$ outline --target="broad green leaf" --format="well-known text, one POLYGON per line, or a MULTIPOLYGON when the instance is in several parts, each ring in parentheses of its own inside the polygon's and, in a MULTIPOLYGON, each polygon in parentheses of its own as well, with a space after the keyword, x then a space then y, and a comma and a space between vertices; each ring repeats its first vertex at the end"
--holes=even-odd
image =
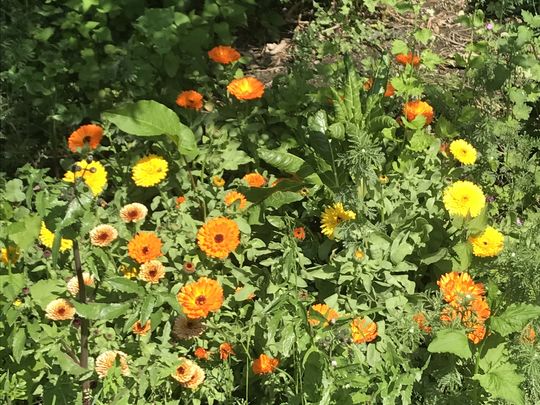
POLYGON ((410 255, 414 251, 414 247, 411 244, 407 243, 407 235, 403 235, 402 237, 399 237, 393 240, 390 250, 390 260, 395 264, 399 264, 404 260, 406 256, 410 255))
POLYGON ((469 345, 466 334, 463 330, 449 329, 442 329, 437 332, 435 337, 428 347, 428 351, 432 353, 451 353, 465 359, 471 358, 472 354, 469 345))
POLYGON ((144 295, 144 288, 138 285, 136 281, 130 280, 124 277, 112 277, 106 281, 106 285, 109 285, 111 288, 113 290, 130 293, 134 293, 140 295, 140 296, 144 295))
POLYGON ((467 242, 462 242, 455 246, 453 249, 457 254, 459 261, 455 261, 454 266, 454 270, 459 271, 464 271, 468 269, 471 263, 472 259, 472 246, 467 242))
POLYGON ((478 381, 483 388, 494 397, 504 399, 513 404, 522 405, 525 403, 523 393, 519 386, 524 379, 524 378, 515 372, 516 366, 506 362, 497 365, 484 374, 474 374, 473 379, 478 381))
POLYGON ((430 29, 424 28, 414 32, 413 36, 416 40, 426 46, 432 37, 432 32, 430 29))
POLYGON ((422 152, 426 150, 432 144, 436 141, 436 138, 431 135, 423 130, 416 130, 413 134, 410 140, 409 148, 414 151, 418 152, 422 152))
POLYGON ((490 317, 490 323, 491 329, 503 336, 506 336, 512 333, 521 331, 526 325, 530 321, 540 316, 540 306, 537 306, 529 304, 511 304, 502 314, 490 317))
POLYGON ((30 287, 30 294, 33 300, 43 309, 52 301, 57 298, 66 291, 66 286, 65 282, 57 279, 50 279, 48 280, 41 280, 31 286, 30 287))
POLYGON ((140 323, 144 325, 151 315, 153 311, 156 300, 154 296, 150 295, 147 295, 144 300, 141 306, 139 320, 140 318, 140 323))
POLYGON ((19 179, 15 179, 8 181, 5 185, 5 199, 11 202, 20 202, 25 199, 25 195, 23 192, 23 182, 19 179))
POLYGON ((13 338, 12 348, 13 356, 16 362, 20 363, 25 345, 26 341, 26 334, 24 329, 23 328, 19 328, 15 333, 14 337, 13 338))
POLYGON ((29 215, 21 221, 11 224, 8 228, 8 233, 9 237, 20 249, 24 250, 31 246, 35 241, 39 235, 41 223, 41 217, 34 215, 29 215))
POLYGON ((397 39, 395 40, 394 40, 392 44, 391 53, 395 55, 398 54, 406 54, 410 51, 409 50, 408 46, 404 41, 397 39))
POLYGON ((284 205, 294 202, 299 201, 303 199, 303 197, 300 193, 296 192, 287 192, 277 191, 269 196, 264 202, 267 207, 278 208, 284 205))
POLYGON ((281 171, 286 173, 293 174, 299 171, 302 166, 305 162, 304 160, 290 153, 276 150, 261 149, 258 153, 260 158, 269 164, 275 167, 281 171))

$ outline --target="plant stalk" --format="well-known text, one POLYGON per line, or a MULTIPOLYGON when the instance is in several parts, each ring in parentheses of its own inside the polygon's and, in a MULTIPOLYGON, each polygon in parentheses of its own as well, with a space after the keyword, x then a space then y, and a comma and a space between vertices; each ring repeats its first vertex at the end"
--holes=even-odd
MULTIPOLYGON (((79 245, 76 239, 73 242, 73 248, 75 267, 79 288, 78 298, 80 303, 86 304, 86 294, 81 262, 79 245)), ((80 348, 80 357, 79 362, 81 367, 86 369, 88 366, 88 347, 89 325, 88 319, 81 318, 80 331, 81 329, 80 348)), ((91 401, 90 392, 90 381, 88 379, 82 383, 82 405, 90 405, 91 401)))

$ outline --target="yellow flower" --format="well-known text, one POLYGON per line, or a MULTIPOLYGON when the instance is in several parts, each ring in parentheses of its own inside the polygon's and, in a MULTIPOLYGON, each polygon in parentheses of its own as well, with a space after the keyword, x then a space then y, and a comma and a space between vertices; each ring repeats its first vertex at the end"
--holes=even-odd
POLYGON ((107 173, 103 165, 97 161, 91 161, 90 163, 85 160, 81 160, 74 165, 78 167, 75 172, 71 171, 66 172, 63 179, 64 181, 72 183, 78 178, 82 178, 93 194, 95 196, 99 195, 104 189, 107 183, 107 173))
POLYGON ((449 147, 450 151, 455 158, 460 162, 466 165, 470 165, 474 164, 477 158, 477 152, 475 148, 470 144, 464 140, 458 139, 460 140, 455 140, 451 143, 449 147))
POLYGON ((225 180, 222 178, 218 176, 213 176, 212 180, 213 184, 217 187, 223 187, 225 183, 225 180))
POLYGON ((488 225, 481 234, 475 236, 471 236, 469 240, 472 245, 473 249, 473 255, 480 257, 492 257, 496 256, 503 250, 504 246, 504 235, 496 229, 488 225))
POLYGON ((130 279, 139 277, 138 276, 138 269, 134 267, 129 267, 126 265, 122 264, 121 266, 120 264, 120 270, 125 278, 130 279))
POLYGON ((156 155, 149 155, 139 160, 132 169, 132 177, 136 185, 142 187, 150 187, 158 184, 166 177, 168 170, 168 164, 166 160, 156 155))
POLYGON ((15 246, 9 246, 6 248, 2 248, 1 251, 1 262, 7 265, 8 264, 14 264, 18 261, 20 254, 19 249, 15 246))
POLYGON ((359 249, 357 249, 354 254, 355 258, 360 261, 364 259, 365 258, 365 254, 363 250, 359 249))
POLYGON ((15 299, 17 300, 13 301, 13 305, 16 307, 18 307, 22 305, 24 303, 19 299, 15 299))
MULTIPOLYGON (((47 229, 45 222, 41 222, 41 228, 39 237, 42 244, 52 250, 54 239, 54 233, 47 229)), ((72 248, 73 242, 74 241, 62 238, 61 239, 59 251, 63 252, 72 248)))
POLYGON ((485 205, 485 197, 480 187, 469 181, 457 181, 445 189, 443 196, 443 200, 445 207, 451 215, 465 217, 468 215, 473 218, 480 214, 485 205))
POLYGON ((345 211, 342 203, 334 203, 333 206, 326 207, 324 212, 321 217, 321 225, 322 233, 330 239, 334 239, 334 233, 335 229, 341 222, 349 220, 353 220, 356 218, 356 214, 352 211, 345 211))

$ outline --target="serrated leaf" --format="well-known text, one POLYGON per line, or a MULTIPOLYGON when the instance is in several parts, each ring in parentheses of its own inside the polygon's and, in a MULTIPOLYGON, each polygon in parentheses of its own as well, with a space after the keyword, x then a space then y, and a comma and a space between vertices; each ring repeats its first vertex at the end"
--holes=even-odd
POLYGON ((478 381, 483 388, 495 398, 501 398, 506 400, 513 404, 520 405, 524 405, 524 398, 522 390, 519 388, 519 384, 525 379, 515 372, 516 366, 509 363, 503 363, 491 368, 486 374, 474 374, 473 379, 478 381))
POLYGON ((469 345, 466 334, 463 330, 449 329, 442 329, 437 332, 435 337, 428 347, 428 351, 432 353, 451 353, 466 359, 471 358, 472 354, 469 345))
POLYGON ((512 333, 520 331, 524 328, 529 321, 540 316, 540 306, 537 306, 529 304, 511 304, 502 314, 490 317, 490 325, 492 330, 503 336, 506 336, 512 333))
POLYGON ((410 51, 409 50, 408 46, 404 41, 397 39, 392 42, 392 45, 391 52, 393 55, 400 54, 406 54, 410 51))

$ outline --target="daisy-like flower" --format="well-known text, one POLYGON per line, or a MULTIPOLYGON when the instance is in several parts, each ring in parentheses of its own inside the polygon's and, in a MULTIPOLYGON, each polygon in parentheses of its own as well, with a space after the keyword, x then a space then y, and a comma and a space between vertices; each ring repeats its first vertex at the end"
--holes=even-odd
POLYGON ((254 173, 249 173, 244 176, 243 179, 249 186, 254 188, 263 187, 266 183, 267 181, 265 177, 260 174, 256 172, 252 172, 254 173))
POLYGON ((15 246, 9 246, 6 248, 2 248, 1 251, 1 262, 7 265, 8 264, 14 264, 18 261, 20 254, 19 249, 15 246))
POLYGON ((177 300, 182 307, 184 314, 189 318, 195 319, 198 318, 204 318, 208 316, 209 312, 216 312, 221 308, 224 299, 223 294, 223 290, 220 284, 215 280, 210 279, 206 277, 201 277, 198 281, 189 283, 182 287, 177 296, 177 300))
POLYGON ((175 373, 171 375, 175 379, 180 383, 184 384, 191 380, 195 372, 196 363, 192 361, 185 358, 181 358, 179 366, 175 369, 175 373))
POLYGON ((213 176, 212 179, 212 183, 213 181, 214 186, 219 187, 223 187, 225 183, 225 180, 222 178, 218 176, 213 176))
MULTIPOLYGON (((78 278, 75 276, 70 279, 67 283, 67 289, 72 296, 73 296, 77 295, 79 291, 79 287, 78 278)), ((92 275, 88 272, 83 272, 83 279, 84 285, 89 286, 93 286, 94 284, 94 276, 92 275)))
POLYGON ((226 194, 224 198, 224 202, 226 206, 230 206, 237 201, 239 202, 239 209, 243 209, 246 207, 247 203, 246 197, 243 194, 236 191, 231 191, 226 194))
POLYGON ((102 164, 97 161, 93 161, 89 162, 85 160, 81 160, 75 164, 77 171, 69 171, 65 173, 63 180, 72 183, 78 178, 82 178, 83 180, 90 189, 93 195, 96 196, 102 193, 107 184, 107 172, 102 164))
POLYGON ((419 329, 425 332, 425 333, 429 333, 433 330, 432 329, 431 327, 427 325, 427 320, 424 314, 420 312, 420 313, 415 314, 412 319, 418 325, 419 329))
POLYGON ((137 186, 144 187, 151 187, 157 185, 166 177, 168 170, 168 164, 166 160, 156 155, 152 154, 145 157, 139 160, 132 169, 132 178, 137 186))
POLYGON ((504 247, 504 235, 499 231, 491 226, 487 226, 481 234, 469 237, 469 240, 472 245, 473 249, 473 255, 480 257, 494 257, 501 253, 504 247))
POLYGON ((154 232, 138 232, 128 245, 128 253, 130 257, 139 263, 144 263, 162 256, 161 247, 162 249, 162 241, 154 232))
POLYGON ((195 263, 191 262, 186 262, 183 264, 183 268, 184 270, 187 274, 191 274, 195 272, 196 271, 196 267, 195 263))
POLYGON ((474 164, 477 158, 477 152, 475 148, 470 144, 464 140, 461 139, 457 140, 453 140, 449 146, 450 151, 455 158, 460 162, 466 165, 470 165, 474 164))
POLYGON ((351 332, 352 338, 355 343, 366 343, 375 340, 378 335, 377 330, 377 324, 371 321, 366 318, 355 318, 351 323, 351 332))
POLYGON ((257 99, 262 97, 264 93, 264 84, 257 79, 253 77, 243 77, 245 78, 235 79, 227 86, 227 91, 239 100, 250 100, 257 99))
POLYGON ((96 149, 99 145, 102 139, 103 135, 103 130, 100 126, 93 124, 90 124, 81 126, 69 136, 68 141, 68 146, 71 151, 75 153, 79 148, 83 148, 87 144, 91 150, 96 149))
POLYGON ((222 64, 229 64, 238 60, 241 56, 239 52, 235 49, 229 46, 217 46, 208 51, 208 57, 215 62, 222 64))
MULTIPOLYGON (((45 222, 42 222, 40 232, 39 239, 42 244, 52 250, 54 239, 54 233, 49 230, 46 226, 45 222)), ((60 246, 59 251, 63 252, 72 248, 73 244, 72 240, 61 238, 60 246)))
POLYGON ((63 298, 59 298, 52 301, 46 306, 45 311, 46 315, 45 316, 49 319, 57 321, 60 320, 69 320, 73 319, 76 312, 75 308, 70 302, 63 298))
POLYGON ((152 284, 157 284, 165 275, 165 270, 163 264, 157 260, 151 260, 142 264, 140 268, 139 274, 139 278, 142 280, 152 284))
POLYGON ((475 344, 477 344, 484 339, 486 332, 486 328, 484 324, 482 323, 478 323, 480 324, 475 325, 473 329, 470 333, 467 334, 468 339, 475 344))
POLYGON ((331 322, 339 318, 339 313, 325 304, 316 304, 311 307, 310 314, 311 316, 307 319, 311 326, 316 326, 320 324, 320 321, 318 317, 313 316, 313 313, 316 312, 327 320, 323 325, 325 328, 331 322))
POLYGON ((252 365, 252 369, 254 373, 259 375, 272 373, 279 365, 279 360, 266 355, 267 354, 261 354, 258 358, 253 361, 252 365))
POLYGON ((378 181, 382 184, 387 184, 389 182, 389 178, 385 175, 381 175, 378 177, 378 181))
POLYGON ((486 199, 480 187, 469 181, 457 181, 446 188, 443 194, 443 202, 450 215, 465 217, 469 215, 472 219, 473 218, 479 215, 484 207, 486 199))
POLYGON ((219 349, 220 355, 220 359, 222 360, 226 360, 231 356, 235 355, 235 353, 231 344, 229 343, 225 342, 221 344, 220 343, 219 349))
POLYGON ((118 235, 118 231, 112 226, 107 224, 103 224, 97 226, 90 231, 90 239, 92 245, 102 247, 106 247, 110 245, 113 241, 117 239, 118 235))
POLYGON ((203 105, 203 96, 199 92, 192 90, 187 90, 189 91, 184 91, 179 94, 176 100, 176 104, 182 108, 198 110, 202 109, 203 105))
POLYGON ((197 347, 195 351, 194 352, 195 357, 196 357, 200 360, 208 360, 210 357, 210 352, 205 349, 202 347, 197 347))
POLYGON ((420 63, 420 58, 418 55, 414 55, 411 51, 407 54, 399 54, 395 56, 395 60, 400 64, 405 65, 410 64, 414 66, 418 66, 420 63))
POLYGON ((413 121, 416 117, 421 115, 425 117, 425 126, 429 125, 432 121, 434 116, 434 111, 432 107, 427 103, 423 101, 417 100, 406 102, 403 108, 403 113, 409 122, 413 121))
POLYGON ((173 329, 173 333, 177 339, 181 340, 185 340, 200 336, 206 329, 205 325, 201 319, 194 319, 188 318, 183 315, 181 315, 175 319, 173 329))
POLYGON ((205 374, 203 369, 199 366, 195 364, 195 369, 193 374, 190 380, 183 384, 182 385, 187 388, 194 390, 203 382, 205 378, 205 374))
POLYGON ((106 351, 98 356, 95 361, 95 370, 99 377, 100 378, 105 378, 109 371, 114 365, 116 360, 119 359, 120 370, 121 374, 125 376, 129 376, 130 374, 129 367, 127 361, 127 354, 121 351, 115 350, 106 351))
POLYGON ((238 226, 235 221, 224 217, 219 217, 210 220, 200 228, 197 234, 197 243, 200 248, 207 256, 221 259, 225 259, 232 252, 236 249, 240 242, 239 237, 240 234, 238 226))
POLYGON ((304 227, 297 227, 293 229, 293 236, 298 240, 303 241, 305 238, 305 231, 304 227))
POLYGON ((144 220, 148 212, 148 210, 146 206, 142 204, 138 203, 132 203, 126 205, 121 208, 120 212, 120 216, 123 222, 128 223, 132 222, 134 223, 139 222, 144 220))
POLYGON ((151 330, 151 321, 149 320, 148 319, 144 326, 141 323, 139 319, 132 327, 132 332, 137 335, 144 336, 151 330))
POLYGON ((330 239, 334 239, 334 232, 336 228, 341 222, 356 219, 356 214, 352 211, 346 211, 344 208, 342 203, 334 203, 334 205, 326 207, 321 217, 321 227, 322 233, 330 239))
POLYGON ((395 89, 391 82, 389 81, 388 80, 386 87, 384 95, 384 97, 392 97, 395 93, 395 89))
POLYGON ((484 289, 483 284, 474 282, 468 273, 449 272, 441 276, 437 283, 443 296, 443 299, 454 306, 461 306, 481 297, 484 293, 484 289))

